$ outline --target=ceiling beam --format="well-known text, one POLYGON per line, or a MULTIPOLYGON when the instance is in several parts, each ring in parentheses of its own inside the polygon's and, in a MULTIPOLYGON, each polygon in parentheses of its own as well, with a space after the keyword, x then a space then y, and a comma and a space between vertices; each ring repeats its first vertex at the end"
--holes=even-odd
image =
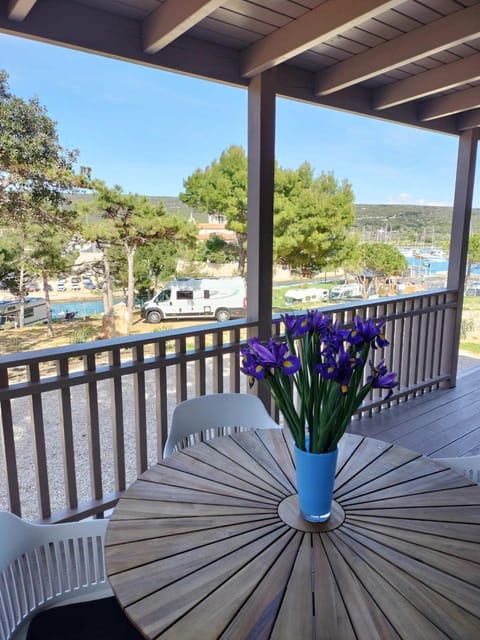
POLYGON ((167 0, 156 9, 143 21, 142 30, 143 49, 145 53, 155 54, 187 31, 223 4, 224 0, 183 0, 179 2, 175 0, 167 0))
POLYGON ((480 108, 472 111, 468 112, 462 114, 457 117, 457 127, 459 131, 475 128, 480 128, 480 108))
POLYGON ((460 92, 456 92, 428 100, 420 104, 419 109, 419 120, 424 121, 431 120, 478 108, 480 107, 480 85, 460 92))
POLYGON ((9 0, 8 5, 7 15, 10 20, 19 21, 23 21, 26 17, 36 2, 36 0, 9 0))
POLYGON ((373 97, 373 107, 380 110, 393 107, 403 103, 411 101, 442 91, 455 88, 463 84, 480 80, 480 53, 478 53, 451 63, 439 66, 416 75, 380 88, 375 91, 373 97))
POLYGON ((396 68, 403 66, 480 36, 480 4, 476 4, 404 34, 394 39, 376 46, 325 69, 317 74, 315 90, 316 95, 327 95, 358 83, 396 68))
POLYGON ((261 39, 247 48, 242 56, 241 73, 243 77, 250 78, 268 69, 278 65, 311 48, 317 44, 333 37, 345 30, 349 29, 378 15, 399 4, 401 0, 343 0, 339 2, 335 0, 326 0, 324 3, 261 39))

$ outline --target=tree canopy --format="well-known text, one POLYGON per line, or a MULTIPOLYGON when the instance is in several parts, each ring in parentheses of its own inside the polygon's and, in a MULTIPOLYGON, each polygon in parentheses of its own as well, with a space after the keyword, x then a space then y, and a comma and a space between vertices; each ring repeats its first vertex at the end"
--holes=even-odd
MULTIPOLYGON (((42 254, 42 265, 41 274, 46 274, 46 261, 50 260, 49 273, 53 270, 64 247, 57 246, 53 255, 52 246, 46 251, 46 239, 51 240, 53 233, 58 244, 62 231, 73 233, 76 222, 76 213, 70 206, 69 194, 73 189, 86 186, 89 178, 89 171, 83 167, 78 174, 74 167, 79 152, 66 150, 60 145, 55 122, 48 115, 45 109, 36 98, 25 100, 10 93, 7 74, 0 70, 0 226, 9 228, 9 238, 1 237, 3 255, 10 255, 7 274, 2 275, 8 281, 10 290, 19 295, 22 306, 30 276, 36 275, 35 268, 42 254)), ((21 312, 19 325, 23 325, 23 313, 21 312)))
POLYGON ((10 93, 8 82, 8 75, 0 70, 0 220, 8 223, 21 221, 63 223, 72 214, 65 205, 68 201, 68 194, 73 188, 87 185, 89 171, 85 168, 81 168, 79 174, 74 170, 79 151, 65 149, 60 145, 55 122, 48 115, 45 109, 36 98, 25 100, 10 93))
POLYGON ((316 178, 313 169, 309 163, 304 163, 296 170, 277 168, 275 183, 274 253, 278 261, 291 267, 323 269, 329 264, 336 265, 341 261, 347 233, 354 221, 354 195, 350 184, 346 180, 339 184, 333 173, 322 173, 316 178))
POLYGON ((221 215, 226 218, 226 227, 235 233, 238 253, 238 272, 243 275, 245 267, 247 228, 247 159, 244 149, 239 146, 231 146, 221 153, 219 160, 215 160, 203 170, 198 169, 183 181, 184 190, 179 196, 182 201, 191 206, 208 213, 221 215))
MULTIPOLYGON (((277 261, 292 267, 324 268, 328 263, 337 264, 342 254, 347 231, 354 221, 354 198, 351 186, 347 181, 338 182, 333 173, 321 173, 317 178, 310 164, 304 163, 297 170, 276 168, 275 178, 274 227, 274 250, 277 261)), ((220 157, 203 170, 198 169, 184 181, 184 191, 179 197, 186 203, 209 213, 224 215, 226 219, 226 227, 235 232, 237 240, 239 272, 243 274, 245 266, 245 254, 247 231, 247 160, 243 147, 231 146, 222 153, 220 157)))
POLYGON ((400 276, 408 267, 408 262, 403 254, 394 246, 384 243, 365 242, 359 245, 358 251, 350 262, 349 266, 355 272, 357 279, 363 287, 363 292, 365 299, 373 291, 377 290, 379 281, 387 279, 393 276, 400 276))
POLYGON ((119 185, 109 188, 103 182, 97 182, 95 197, 89 209, 100 213, 101 219, 98 223, 93 225, 89 223, 84 230, 84 235, 102 245, 104 249, 119 246, 123 247, 127 265, 127 305, 128 323, 132 322, 135 294, 134 259, 138 248, 148 246, 155 242, 161 241, 176 246, 192 246, 196 239, 196 227, 190 222, 180 216, 167 214, 163 204, 152 205, 146 197, 124 192, 119 185))

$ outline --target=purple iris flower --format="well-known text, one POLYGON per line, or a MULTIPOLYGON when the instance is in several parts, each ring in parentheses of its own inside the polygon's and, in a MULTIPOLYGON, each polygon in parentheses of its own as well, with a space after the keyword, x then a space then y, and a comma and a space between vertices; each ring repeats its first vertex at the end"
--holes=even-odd
POLYGON ((331 315, 324 314, 318 311, 311 311, 311 321, 312 329, 316 332, 323 337, 324 336, 328 336, 335 328, 333 324, 331 315))
POLYGON ((332 350, 338 352, 344 348, 344 343, 349 335, 349 331, 345 330, 339 329, 337 323, 335 323, 326 328, 324 335, 323 334, 322 339, 325 345, 324 350, 332 350))
POLYGON ((295 329, 297 321, 297 316, 292 315, 288 314, 283 314, 281 318, 285 326, 286 332, 291 336, 295 333, 295 329))
POLYGON ((372 319, 370 318, 364 321, 357 315, 354 319, 354 327, 350 332, 347 339, 349 343, 361 349, 365 343, 370 343, 373 348, 388 346, 388 342, 385 338, 383 331, 384 321, 377 323, 372 319))
POLYGON ((292 337, 295 338, 301 337, 310 332, 312 328, 312 324, 311 317, 307 314, 308 315, 299 316, 295 325, 295 329, 293 333, 292 332, 292 337))
POLYGON ((241 350, 242 361, 241 362, 241 371, 247 375, 251 378, 258 379, 263 379, 265 376, 265 367, 261 364, 257 360, 248 347, 241 350))
POLYGON ((332 379, 340 385, 340 391, 344 396, 348 391, 348 387, 354 370, 362 364, 361 360, 354 357, 341 348, 336 355, 333 351, 328 354, 323 362, 316 365, 315 369, 324 379, 332 379))
POLYGON ((258 338, 254 338, 248 341, 250 348, 252 353, 263 366, 268 367, 275 367, 277 364, 277 360, 275 355, 272 350, 271 344, 272 340, 267 343, 263 343, 258 340, 258 338))
POLYGON ((299 369, 301 364, 299 358, 295 355, 289 353, 288 346, 285 342, 278 343, 273 338, 267 343, 262 343, 256 337, 248 341, 249 346, 241 351, 243 357, 242 364, 242 372, 246 373, 258 379, 265 378, 265 370, 279 368, 287 375, 291 375, 299 369))
POLYGON ((368 376, 367 381, 372 383, 372 387, 375 388, 389 389, 389 392, 385 398, 388 399, 392 395, 394 387, 398 385, 398 381, 396 379, 396 374, 393 372, 388 372, 385 362, 383 360, 376 366, 374 366, 373 362, 369 362, 372 369, 372 375, 368 376))

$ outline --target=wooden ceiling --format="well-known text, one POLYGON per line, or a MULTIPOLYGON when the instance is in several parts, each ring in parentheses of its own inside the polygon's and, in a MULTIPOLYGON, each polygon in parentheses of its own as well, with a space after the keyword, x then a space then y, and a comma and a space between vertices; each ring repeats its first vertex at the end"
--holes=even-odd
POLYGON ((27 37, 240 86, 247 86, 251 77, 274 68, 278 95, 438 131, 457 134, 468 129, 480 127, 480 0, 74 0, 0 0, 0 32, 27 37))

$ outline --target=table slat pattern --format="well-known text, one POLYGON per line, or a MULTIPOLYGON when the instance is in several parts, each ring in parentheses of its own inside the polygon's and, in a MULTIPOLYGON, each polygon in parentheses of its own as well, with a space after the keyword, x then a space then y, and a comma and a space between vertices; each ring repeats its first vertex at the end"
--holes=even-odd
POLYGON ((296 515, 295 476, 291 442, 281 430, 260 430, 216 439, 180 452, 145 472, 118 503, 108 528, 106 554, 108 572, 115 593, 131 620, 149 639, 243 640, 307 638, 345 640, 380 640, 406 638, 476 640, 480 637, 480 486, 409 450, 349 433, 341 440, 335 488, 335 514, 326 525, 308 525, 296 515))

